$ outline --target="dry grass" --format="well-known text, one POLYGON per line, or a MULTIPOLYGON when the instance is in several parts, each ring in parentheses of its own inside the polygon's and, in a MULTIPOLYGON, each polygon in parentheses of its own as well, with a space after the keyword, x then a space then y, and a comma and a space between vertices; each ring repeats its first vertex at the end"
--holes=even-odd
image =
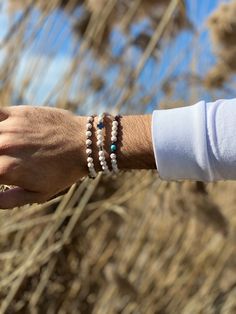
POLYGON ((2 214, 1 221, 1 247, 0 262, 2 271, 0 281, 2 302, 1 312, 18 313, 147 313, 208 313, 234 313, 236 304, 235 299, 235 218, 235 182, 212 183, 207 185, 197 182, 161 182, 155 173, 149 172, 125 173, 109 192, 106 180, 90 182, 84 182, 80 185, 74 185, 67 195, 44 206, 36 206, 2 214))
MULTIPOLYGON (((205 184, 201 182, 161 182, 156 171, 131 171, 122 174, 112 183, 102 176, 93 181, 87 180, 75 183, 66 194, 41 205, 26 206, 9 211, 0 213, 0 314, 9 313, 85 314, 90 313, 102 314, 123 313, 147 314, 162 313, 222 313, 233 314, 236 310, 235 238, 236 234, 235 191, 235 182, 222 182, 205 184)), ((20 9, 24 12, 19 21, 12 26, 1 47, 8 53, 0 73, 2 85, 0 92, 1 103, 10 104, 17 98, 16 104, 24 103, 25 96, 31 93, 31 105, 35 101, 33 82, 35 78, 42 81, 46 76, 51 59, 29 60, 16 94, 13 80, 25 47, 30 47, 38 29, 47 28, 46 17, 58 6, 65 11, 73 26, 76 43, 80 40, 81 45, 75 49, 74 57, 65 75, 58 80, 56 86, 41 102, 47 105, 56 94, 56 105, 77 112, 86 112, 96 109, 97 102, 92 108, 84 108, 83 104, 91 93, 102 102, 106 101, 108 111, 144 112, 156 93, 157 86, 147 92, 141 88, 138 80, 150 58, 154 58, 156 63, 163 43, 172 40, 184 27, 191 29, 183 1, 109 1, 103 10, 104 1, 19 1, 11 0, 10 14, 20 9), (132 46, 140 48, 140 59, 135 69, 127 65, 126 59, 129 54, 125 52, 116 58, 110 54, 110 31, 118 25, 127 39, 127 50, 132 46), (141 20, 150 15, 151 33, 143 33, 136 38, 130 38, 130 28, 133 23, 141 20), (24 33, 35 5, 42 12, 28 41, 24 42, 24 33), (119 66, 119 73, 112 89, 108 88, 103 72, 114 64, 119 66), (81 19, 75 19, 73 12, 78 5, 83 5, 84 11, 81 19), (78 87, 78 94, 74 100, 69 99, 72 83, 78 87), (87 52, 93 50, 93 59, 87 60, 87 52)), ((170 79, 177 60, 173 60, 163 80, 158 87, 162 86, 164 96, 160 104, 161 109, 185 106, 184 100, 171 98, 174 93, 170 79)), ((223 84, 228 78, 228 71, 212 72, 205 82, 210 90, 223 84)), ((233 67, 231 54, 236 44, 228 34, 232 42, 226 53, 219 47, 219 59, 224 58, 224 65, 233 67)), ((210 27, 214 35, 214 43, 223 43, 223 29, 210 27)), ((231 19, 220 6, 219 19, 231 19)), ((191 85, 202 83, 200 79, 191 75, 191 85)), ((62 46, 67 34, 59 35, 62 46)), ((55 44, 55 50, 60 48, 59 39, 55 44)), ((48 41, 53 32, 48 28, 48 41)), ((183 79, 173 77, 173 81, 183 79)))
POLYGON ((236 1, 234 0, 228 3, 224 3, 219 6, 211 16, 208 21, 208 25, 210 30, 212 40, 216 54, 218 57, 218 63, 206 78, 206 86, 209 88, 218 88, 223 86, 223 85, 236 70, 236 61, 235 57, 236 47, 236 22, 235 18, 236 12, 236 1))

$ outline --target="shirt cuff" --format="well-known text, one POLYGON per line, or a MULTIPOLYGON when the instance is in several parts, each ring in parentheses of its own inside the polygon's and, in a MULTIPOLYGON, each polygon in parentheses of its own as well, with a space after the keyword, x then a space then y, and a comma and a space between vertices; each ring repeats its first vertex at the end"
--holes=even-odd
POLYGON ((213 181, 214 177, 212 167, 209 158, 207 137, 206 116, 206 103, 203 101, 191 106, 171 109, 154 110, 152 114, 152 139, 155 159, 157 168, 161 179, 166 180, 183 180, 187 179, 191 180, 208 181, 213 181))

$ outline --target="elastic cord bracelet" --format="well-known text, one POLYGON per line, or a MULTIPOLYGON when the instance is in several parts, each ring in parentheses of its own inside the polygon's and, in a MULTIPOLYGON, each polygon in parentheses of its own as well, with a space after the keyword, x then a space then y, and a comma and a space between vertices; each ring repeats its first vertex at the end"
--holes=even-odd
POLYGON ((92 131, 94 119, 94 118, 93 114, 92 116, 89 116, 87 120, 86 131, 86 144, 87 150, 86 148, 87 160, 87 164, 89 171, 89 177, 93 179, 95 179, 97 175, 96 171, 95 170, 92 155, 92 139, 91 141, 92 135, 92 131))
POLYGON ((97 131, 97 145, 99 149, 99 161, 101 165, 103 171, 106 175, 110 175, 111 173, 108 167, 105 156, 104 147, 104 135, 103 137, 104 121, 105 113, 103 113, 98 116, 97 131))
POLYGON ((117 157, 116 153, 117 149, 118 133, 119 121, 120 116, 118 115, 117 115, 112 122, 111 142, 110 150, 111 154, 110 155, 113 172, 115 174, 117 174, 119 171, 117 163, 117 157))

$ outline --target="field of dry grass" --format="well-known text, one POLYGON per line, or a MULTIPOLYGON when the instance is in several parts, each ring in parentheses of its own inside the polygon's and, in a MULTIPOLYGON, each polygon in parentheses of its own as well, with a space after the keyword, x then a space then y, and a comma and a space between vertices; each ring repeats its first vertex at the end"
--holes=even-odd
MULTIPOLYGON (((0 212, 0 313, 95 314, 155 314, 236 313, 236 183, 232 181, 207 183, 190 181, 168 182, 160 180, 157 171, 142 171, 121 172, 116 180, 111 182, 101 175, 95 180, 86 179, 73 185, 65 194, 47 202, 0 212)), ((57 29, 53 30, 46 17, 59 7, 69 19, 73 30, 74 49, 72 62, 47 95, 42 95, 42 105, 51 104, 80 114, 95 110, 106 100, 105 107, 112 112, 145 112, 154 98, 157 88, 162 87, 163 91, 160 108, 170 108, 189 104, 175 93, 176 78, 173 73, 180 56, 170 64, 163 79, 147 91, 139 80, 150 58, 160 63, 161 50, 164 45, 174 41, 180 32, 184 29, 194 33, 194 28, 188 17, 185 2, 172 0, 142 1, 84 1, 80 0, 26 1, 7 0, 10 23, 9 31, 0 45, 6 55, 0 69, 0 97, 2 105, 21 104, 34 104, 37 81, 43 81, 48 74, 48 68, 58 49, 65 42, 66 34, 58 34, 55 46, 48 53, 48 58, 33 58, 25 65, 20 84, 15 89, 14 76, 20 66, 20 59, 28 47, 41 47, 33 41, 38 30, 44 28, 47 34, 43 48, 47 50, 47 46, 57 29), (127 39, 127 47, 117 56, 111 54, 111 32, 117 26, 127 39), (131 25, 149 16, 151 29, 132 38, 131 25), (109 87, 104 73, 115 65, 119 70, 113 86, 109 87), (140 57, 134 67, 126 67, 131 47, 137 49, 140 57), (26 40, 24 35, 31 16, 35 10, 40 13, 26 40), (84 103, 91 94, 96 101, 92 107, 85 107, 84 103), (79 90, 75 97, 71 97, 72 84, 79 90), (12 18, 17 11, 22 13, 16 22, 12 18), (73 15, 77 8, 82 9, 82 15, 73 15)), ((207 21, 217 62, 204 78, 197 78, 194 72, 194 59, 186 83, 191 85, 189 98, 194 102, 203 90, 214 96, 217 89, 221 89, 222 95, 233 86, 234 54, 236 48, 235 1, 227 5, 220 5, 207 21)))

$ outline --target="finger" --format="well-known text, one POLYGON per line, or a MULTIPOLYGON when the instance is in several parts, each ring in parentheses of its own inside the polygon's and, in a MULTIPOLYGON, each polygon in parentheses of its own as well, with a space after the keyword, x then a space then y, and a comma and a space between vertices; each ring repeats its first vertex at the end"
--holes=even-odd
POLYGON ((12 209, 15 207, 19 207, 28 204, 39 203, 43 202, 43 198, 41 194, 40 193, 24 190, 25 189, 19 187, 15 187, 15 188, 7 190, 3 192, 0 192, 0 209, 12 209))

